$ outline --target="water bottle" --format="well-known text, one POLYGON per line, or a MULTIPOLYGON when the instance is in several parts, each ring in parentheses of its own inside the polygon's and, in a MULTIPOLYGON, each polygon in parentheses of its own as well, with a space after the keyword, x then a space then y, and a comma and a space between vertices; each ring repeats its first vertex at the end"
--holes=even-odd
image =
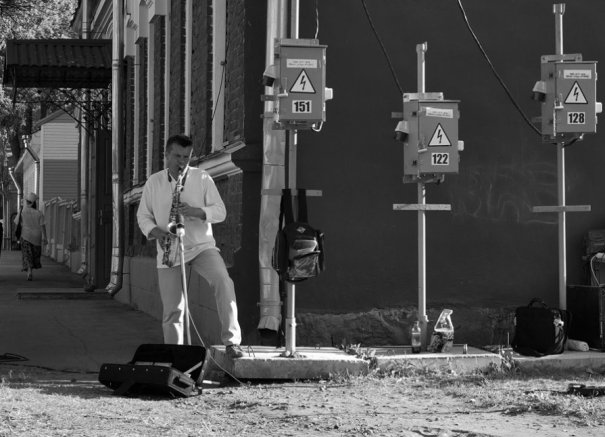
POLYGON ((420 353, 421 351, 421 329, 419 323, 419 321, 415 321, 413 326, 411 330, 411 339, 412 353, 420 353))

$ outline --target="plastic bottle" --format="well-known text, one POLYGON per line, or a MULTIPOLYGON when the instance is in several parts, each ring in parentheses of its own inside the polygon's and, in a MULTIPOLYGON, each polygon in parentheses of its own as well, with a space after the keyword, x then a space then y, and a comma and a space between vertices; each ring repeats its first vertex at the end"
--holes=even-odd
POLYGON ((448 352, 453 348, 454 332, 454 328, 451 319, 452 309, 443 309, 435 326, 429 347, 429 351, 434 352, 448 352))
POLYGON ((413 326, 411 330, 411 339, 412 353, 420 353, 421 351, 421 329, 419 323, 419 321, 415 321, 413 326))

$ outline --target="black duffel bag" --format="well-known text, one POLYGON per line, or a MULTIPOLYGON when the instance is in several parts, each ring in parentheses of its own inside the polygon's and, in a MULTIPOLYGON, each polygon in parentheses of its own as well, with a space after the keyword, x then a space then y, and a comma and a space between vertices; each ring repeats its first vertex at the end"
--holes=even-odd
POLYGON ((571 314, 567 311, 548 307, 541 299, 535 298, 530 301, 529 305, 522 307, 518 307, 515 312, 515 332, 512 344, 513 350, 523 355, 534 356, 541 356, 555 354, 560 354, 564 351, 571 321, 571 314))

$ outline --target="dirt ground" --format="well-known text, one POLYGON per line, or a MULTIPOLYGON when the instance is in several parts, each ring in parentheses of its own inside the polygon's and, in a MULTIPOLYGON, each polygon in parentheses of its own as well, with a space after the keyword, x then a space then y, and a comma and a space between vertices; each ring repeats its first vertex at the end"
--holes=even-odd
POLYGON ((155 397, 121 397, 97 382, 95 374, 71 374, 13 365, 0 365, 0 436, 299 436, 428 436, 441 437, 464 436, 605 436, 605 397, 587 398, 564 394, 570 382, 602 384, 605 380, 601 375, 549 376, 514 375, 497 376, 415 375, 372 375, 361 377, 335 377, 327 381, 260 382, 239 384, 231 380, 226 386, 207 385, 197 396, 174 399, 155 397))

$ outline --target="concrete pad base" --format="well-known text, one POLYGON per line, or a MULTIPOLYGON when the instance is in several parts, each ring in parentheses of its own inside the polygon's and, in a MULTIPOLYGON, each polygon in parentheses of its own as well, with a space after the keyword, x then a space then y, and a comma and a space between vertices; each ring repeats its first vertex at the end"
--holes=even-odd
POLYGON ((453 349, 447 353, 434 353, 424 352, 417 354, 412 354, 410 346, 375 347, 376 352, 375 356, 378 370, 387 371, 431 371, 454 372, 460 374, 466 374, 481 371, 486 371, 494 367, 499 368, 502 363, 502 357, 498 354, 492 353, 476 348, 468 346, 466 355, 463 352, 463 345, 454 345, 453 349))
POLYGON ((58 300, 67 299, 108 300, 112 298, 105 290, 101 290, 94 292, 86 292, 81 288, 75 288, 71 289, 65 288, 38 288, 34 290, 30 289, 17 289, 17 298, 20 300, 49 300, 60 299, 58 300))
POLYGON ((585 352, 575 351, 566 351, 564 353, 555 355, 549 355, 542 357, 533 357, 523 356, 515 353, 512 358, 520 370, 525 371, 548 370, 554 370, 563 371, 567 370, 580 371, 593 371, 599 373, 605 372, 605 353, 598 351, 589 351, 585 352))
POLYGON ((209 347, 205 363, 204 378, 221 369, 236 378, 246 380, 252 379, 281 380, 308 379, 322 379, 339 374, 348 375, 363 375, 369 371, 369 361, 348 354, 336 348, 328 347, 323 348, 301 347, 296 348, 297 356, 293 357, 282 357, 286 348, 277 348, 269 346, 242 346, 244 357, 233 360, 226 357, 225 346, 219 345, 209 347))

